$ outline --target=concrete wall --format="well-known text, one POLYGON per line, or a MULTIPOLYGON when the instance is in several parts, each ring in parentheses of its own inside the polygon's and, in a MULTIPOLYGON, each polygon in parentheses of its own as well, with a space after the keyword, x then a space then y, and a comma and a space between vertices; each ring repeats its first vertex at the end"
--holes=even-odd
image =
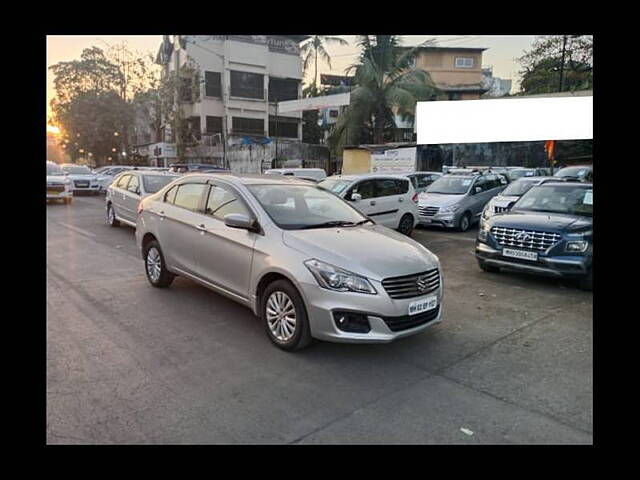
POLYGON ((455 51, 421 50, 416 59, 416 66, 428 72, 436 84, 449 85, 478 84, 482 82, 482 53, 474 51, 467 52, 463 50, 455 51), (455 68, 455 57, 469 57, 474 58, 474 64, 473 68, 455 68))

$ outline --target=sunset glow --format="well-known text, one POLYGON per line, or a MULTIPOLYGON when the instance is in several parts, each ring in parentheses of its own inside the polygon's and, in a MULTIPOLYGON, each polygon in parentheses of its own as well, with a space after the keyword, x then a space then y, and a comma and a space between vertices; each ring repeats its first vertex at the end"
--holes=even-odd
POLYGON ((47 125, 46 129, 48 134, 49 133, 50 133, 54 135, 58 135, 60 134, 60 130, 57 126, 51 125, 47 125))

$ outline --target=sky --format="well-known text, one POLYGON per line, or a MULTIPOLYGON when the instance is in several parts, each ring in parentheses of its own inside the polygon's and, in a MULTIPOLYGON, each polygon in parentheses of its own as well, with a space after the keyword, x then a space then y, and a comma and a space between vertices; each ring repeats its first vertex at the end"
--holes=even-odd
MULTIPOLYGON (((518 71, 520 67, 516 60, 531 44, 536 36, 492 36, 464 35, 422 36, 408 35, 402 37, 403 45, 414 46, 434 37, 440 46, 483 47, 488 49, 483 52, 483 66, 493 66, 493 76, 513 80, 512 92, 517 91, 519 86, 518 71)), ((109 45, 125 42, 131 49, 146 53, 156 53, 162 40, 162 35, 128 36, 47 36, 47 112, 49 116, 50 102, 55 95, 53 84, 53 77, 48 67, 58 62, 79 59, 82 49, 94 46, 98 46, 106 49, 109 45)), ((329 45, 325 48, 332 58, 332 68, 319 60, 319 73, 344 74, 344 70, 357 61, 358 50, 355 44, 355 36, 341 35, 350 44, 346 46, 329 45)), ((310 80, 313 75, 312 68, 304 79, 310 80)))

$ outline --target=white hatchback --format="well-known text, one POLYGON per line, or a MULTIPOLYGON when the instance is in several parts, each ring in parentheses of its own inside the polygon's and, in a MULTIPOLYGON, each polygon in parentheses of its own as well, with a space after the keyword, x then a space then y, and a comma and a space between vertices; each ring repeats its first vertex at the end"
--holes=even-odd
POLYGON ((407 176, 390 174, 354 174, 352 175, 337 175, 329 177, 318 183, 318 187, 328 190, 353 204, 354 207, 377 223, 396 230, 409 236, 419 220, 418 201, 418 195, 407 176))

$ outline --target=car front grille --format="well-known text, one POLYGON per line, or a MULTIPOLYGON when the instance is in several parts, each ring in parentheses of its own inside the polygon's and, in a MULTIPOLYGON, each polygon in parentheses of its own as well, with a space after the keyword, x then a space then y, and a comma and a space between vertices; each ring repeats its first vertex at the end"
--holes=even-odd
POLYGON ((542 251, 546 250, 555 244, 560 240, 561 236, 556 233, 518 229, 502 227, 494 227, 490 230, 499 244, 504 247, 515 247, 538 251, 542 251))
POLYGON ((381 282, 385 290, 390 297, 394 299, 404 299, 424 295, 432 292, 438 289, 440 285, 440 279, 439 270, 437 268, 421 273, 385 279, 381 282))
POLYGON ((89 181, 83 181, 75 180, 74 183, 75 187, 81 188, 85 188, 89 187, 89 181))
POLYGON ((495 206, 493 207, 494 213, 502 213, 507 211, 508 209, 508 207, 503 207, 495 206))
POLYGON ((420 216, 433 216, 437 214, 440 208, 441 207, 424 206, 420 206, 418 207, 420 216))
POLYGON ((383 320, 390 330, 394 332, 401 331, 417 327, 425 324, 437 318, 440 308, 440 304, 436 308, 416 315, 396 317, 383 317, 383 320))

